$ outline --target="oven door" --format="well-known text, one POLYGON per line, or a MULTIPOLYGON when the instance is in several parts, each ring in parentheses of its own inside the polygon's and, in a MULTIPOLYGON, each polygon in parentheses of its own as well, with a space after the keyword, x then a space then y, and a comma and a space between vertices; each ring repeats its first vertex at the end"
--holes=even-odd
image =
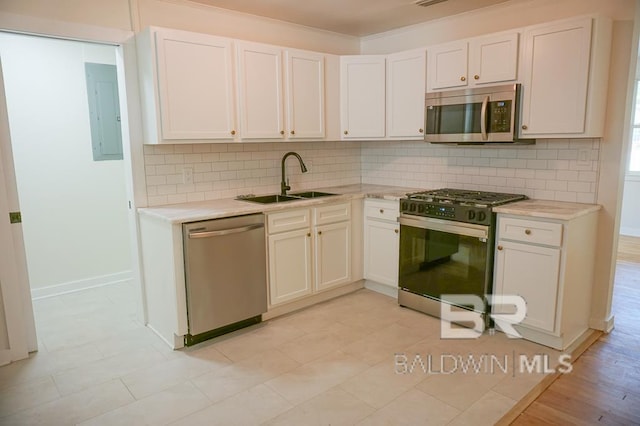
POLYGON ((436 300, 454 304, 442 295, 476 295, 484 299, 484 295, 488 293, 492 278, 493 240, 489 226, 480 225, 430 218, 402 215, 399 219, 400 228, 399 275, 399 287, 409 292, 436 300))

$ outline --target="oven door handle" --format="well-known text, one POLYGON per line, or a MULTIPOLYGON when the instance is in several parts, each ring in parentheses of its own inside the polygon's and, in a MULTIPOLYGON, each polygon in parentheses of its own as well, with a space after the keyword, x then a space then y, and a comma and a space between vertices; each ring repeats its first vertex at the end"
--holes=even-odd
POLYGON ((444 220, 432 218, 424 218, 422 217, 418 219, 400 215, 398 220, 401 226, 402 225, 424 229, 437 231, 466 236, 487 239, 489 234, 489 227, 487 226, 444 220))

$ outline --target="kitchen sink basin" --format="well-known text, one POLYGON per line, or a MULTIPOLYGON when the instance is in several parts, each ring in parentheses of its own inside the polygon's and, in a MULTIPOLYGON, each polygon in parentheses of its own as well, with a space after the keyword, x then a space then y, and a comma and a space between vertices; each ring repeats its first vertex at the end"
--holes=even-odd
POLYGON ((285 196, 277 194, 273 194, 271 195, 257 196, 240 198, 240 200, 245 201, 255 202, 265 204, 277 203, 282 202, 300 200, 302 199, 299 197, 289 196, 285 196))
POLYGON ((306 191, 308 192, 295 193, 289 194, 292 196, 303 198, 316 198, 320 197, 333 196, 338 194, 324 192, 316 191, 306 191))

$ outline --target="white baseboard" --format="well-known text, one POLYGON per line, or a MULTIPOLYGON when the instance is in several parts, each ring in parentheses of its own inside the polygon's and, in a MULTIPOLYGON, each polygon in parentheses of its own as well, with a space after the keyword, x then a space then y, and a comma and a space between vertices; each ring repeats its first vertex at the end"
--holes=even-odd
POLYGON ((601 319, 591 318, 589 322, 589 326, 590 328, 608 333, 612 331, 614 327, 615 319, 614 315, 612 314, 606 319, 601 319))
POLYGON ((629 227, 621 226, 620 229, 619 233, 622 235, 636 237, 640 237, 640 228, 633 227, 629 227))
POLYGON ((365 280, 364 287, 368 289, 385 295, 397 299, 398 297, 398 287, 393 287, 386 284, 382 284, 374 281, 369 280, 365 280))
POLYGON ((31 289, 32 300, 40 299, 57 296, 63 294, 80 291, 92 288, 109 285, 131 280, 133 276, 131 271, 124 271, 118 273, 100 276, 44 287, 31 289))

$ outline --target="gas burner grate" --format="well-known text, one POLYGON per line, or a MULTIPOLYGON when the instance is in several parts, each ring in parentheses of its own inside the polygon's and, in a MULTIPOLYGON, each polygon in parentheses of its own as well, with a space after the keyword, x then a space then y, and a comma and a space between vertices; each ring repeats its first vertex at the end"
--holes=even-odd
POLYGON ((526 199, 526 195, 518 194, 502 193, 445 188, 408 194, 408 199, 420 200, 430 202, 483 205, 491 206, 495 206, 515 201, 526 199))

